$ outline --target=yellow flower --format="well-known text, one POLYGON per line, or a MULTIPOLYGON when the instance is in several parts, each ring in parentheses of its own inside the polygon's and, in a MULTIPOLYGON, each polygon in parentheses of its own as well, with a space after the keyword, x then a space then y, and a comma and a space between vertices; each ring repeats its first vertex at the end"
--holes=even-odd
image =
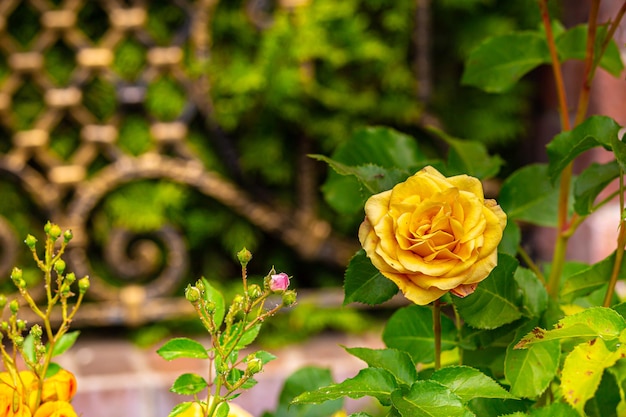
POLYGON ((31 416, 30 411, 35 405, 37 398, 37 376, 31 371, 20 371, 16 376, 15 381, 9 372, 0 372, 0 404, 0 417, 10 416, 31 416), (10 404, 12 408, 17 407, 12 413, 4 414, 4 403, 10 404), (24 404, 29 407, 18 407, 18 404, 24 404))
POLYGON ((72 406, 69 402, 65 401, 51 401, 49 402, 42 403, 35 413, 33 417, 78 417, 72 406))
POLYGON ((365 219, 359 230, 359 239, 373 265, 386 277, 396 283, 405 296, 416 304, 425 305, 439 298, 449 291, 458 296, 463 297, 472 293, 479 282, 486 278, 497 263, 497 247, 502 238, 503 229, 506 225, 506 215, 494 200, 484 200, 482 185, 478 179, 465 175, 447 178, 430 165, 390 190, 373 196, 365 204, 365 219))
POLYGON ((57 400, 64 401, 70 401, 76 392, 77 386, 76 379, 72 373, 64 369, 60 369, 59 371, 48 379, 44 380, 41 398, 42 402, 53 401, 57 400))
MULTIPOLYGON (((206 405, 204 403, 192 402, 183 412, 176 415, 179 417, 205 417, 205 409, 206 405)), ((229 403, 230 410, 227 417, 252 417, 252 415, 239 406, 233 403, 229 403)), ((209 406, 211 402, 212 397, 210 397, 209 406)))

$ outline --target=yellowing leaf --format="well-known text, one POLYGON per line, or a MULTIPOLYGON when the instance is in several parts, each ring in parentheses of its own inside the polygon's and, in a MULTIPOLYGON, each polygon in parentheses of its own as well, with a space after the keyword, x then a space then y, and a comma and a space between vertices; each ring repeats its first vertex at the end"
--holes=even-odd
POLYGON ((616 361, 626 354, 626 349, 620 346, 615 352, 608 349, 602 338, 596 338, 584 343, 577 345, 571 353, 566 358, 564 362, 561 380, 561 386, 565 400, 582 415, 586 402, 593 397, 597 389, 605 369, 614 365, 616 361))

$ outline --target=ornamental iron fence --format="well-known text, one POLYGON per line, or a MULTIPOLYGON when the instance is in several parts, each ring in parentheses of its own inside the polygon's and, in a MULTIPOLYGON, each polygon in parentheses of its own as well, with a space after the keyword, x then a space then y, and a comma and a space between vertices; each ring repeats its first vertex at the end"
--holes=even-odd
MULTIPOLYGON (((293 156, 297 188, 292 202, 276 201, 246 185, 228 165, 236 165, 237 157, 213 115, 209 78, 203 70, 212 52, 209 27, 216 0, 162 2, 109 0, 1 0, 0 5, 0 195, 0 274, 7 291, 11 267, 31 264, 23 241, 25 234, 42 229, 47 219, 74 233, 66 258, 70 271, 91 277, 90 301, 76 320, 88 325, 138 324, 189 312, 189 305, 181 296, 185 282, 198 278, 190 275, 193 265, 203 261, 202 245, 188 236, 188 226, 205 227, 214 210, 228 211, 240 220, 220 214, 215 222, 234 222, 284 245, 301 259, 344 266, 355 249, 355 241, 338 236, 316 210, 317 181, 306 141, 297 142, 293 156), (172 209, 179 222, 150 218, 155 212, 162 213, 172 209), (171 207, 172 203, 182 199, 181 194, 194 201, 193 207, 171 207), (104 215, 106 209, 119 215, 114 221, 104 215), (160 194, 154 187, 176 185, 160 194), (203 154, 204 146, 213 148, 213 157, 203 154), (188 252, 195 245, 195 255, 188 252)), ((259 27, 267 24, 268 15, 249 1, 248 15, 259 27)), ((299 7, 297 2, 282 1, 278 8, 299 7)), ((25 270, 25 276, 35 277, 36 271, 25 270)))

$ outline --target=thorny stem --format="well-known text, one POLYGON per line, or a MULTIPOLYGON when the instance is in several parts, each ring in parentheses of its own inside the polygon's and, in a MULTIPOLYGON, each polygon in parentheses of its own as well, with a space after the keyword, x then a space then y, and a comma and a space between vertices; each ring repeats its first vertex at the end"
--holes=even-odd
MULTIPOLYGON (((591 8, 589 17, 588 26, 586 50, 585 63, 583 81, 579 97, 575 123, 577 125, 585 119, 588 108, 592 82, 595 72, 596 65, 595 52, 595 46, 597 30, 597 21, 600 3, 600 0, 593 0, 591 4, 591 8)), ((598 61, 602 55, 598 53, 598 61)))
POLYGON ((434 357, 434 366, 435 370, 440 369, 441 365, 441 302, 439 298, 433 302, 433 322, 434 344, 434 350, 435 348, 434 357))
POLYGON ((541 15, 551 59, 552 68, 556 86, 558 102, 559 102, 559 110, 561 125, 564 130, 570 130, 571 126, 569 121, 567 100, 561 67, 557 51, 551 24, 547 3, 548 0, 540 0, 539 4, 541 11, 541 15))
POLYGON ((598 57, 598 63, 601 58, 606 50, 616 31, 619 26, 622 19, 626 13, 626 1, 624 1, 611 24, 601 47, 600 53, 598 57))
MULTIPOLYGON (((547 288, 549 295, 556 300, 558 296, 561 274, 565 257, 568 239, 561 234, 567 221, 567 204, 569 196, 569 187, 572 175, 572 164, 570 163, 563 171, 561 175, 558 212, 558 230, 553 257, 553 261, 550 275, 548 279, 547 288)), ((547 40, 556 87, 559 106, 559 111, 562 130, 566 131, 571 129, 568 111, 567 99, 563 79, 561 66, 559 60, 553 33, 547 4, 547 0, 540 0, 539 4, 541 11, 542 20, 547 40)))
MULTIPOLYGON (((572 178, 573 163, 571 161, 562 172, 560 180, 557 226, 557 233, 550 275, 548 279, 547 289, 550 296, 554 299, 558 299, 561 277, 567 250, 567 245, 573 230, 568 230, 568 209, 569 191, 572 178)), ((585 71, 577 108, 575 126, 583 121, 587 112, 592 81, 594 74, 595 55, 594 57, 597 28, 597 19, 600 1, 593 0, 589 17, 585 63, 585 71)), ((547 0, 541 0, 540 5, 543 23, 545 28, 559 100, 562 130, 566 131, 571 129, 568 113, 567 101, 563 84, 562 74, 550 23, 550 19, 547 8, 547 0)), ((572 226, 580 224, 572 222, 572 226)))
POLYGON ((623 258, 626 242, 626 218, 624 218, 624 210, 625 206, 624 197, 624 172, 620 169, 619 185, 620 195, 619 199, 620 213, 620 218, 619 231, 617 241, 617 245, 614 263, 609 283, 603 304, 604 307, 610 307, 614 292, 616 283, 618 278, 623 258))

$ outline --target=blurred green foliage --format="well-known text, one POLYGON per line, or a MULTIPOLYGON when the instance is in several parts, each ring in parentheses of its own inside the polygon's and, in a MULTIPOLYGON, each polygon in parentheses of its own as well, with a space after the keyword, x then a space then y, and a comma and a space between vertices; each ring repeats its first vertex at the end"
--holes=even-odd
MULTIPOLYGON (((295 207, 299 152, 329 154, 349 139, 357 128, 369 125, 387 125, 419 138, 420 148, 433 150, 420 124, 425 110, 441 120, 451 135, 481 140, 490 147, 503 147, 523 138, 532 90, 529 84, 523 84, 507 94, 491 95, 458 84, 464 58, 486 35, 535 26, 535 0, 449 0, 432 2, 432 102, 423 104, 416 99, 418 88, 414 67, 415 0, 313 0, 304 7, 289 10, 275 6, 274 2, 218 1, 207 29, 211 43, 207 61, 197 60, 187 38, 189 19, 175 1, 149 1, 147 22, 141 37, 129 32, 115 44, 111 69, 81 81, 83 106, 100 122, 120 126, 116 146, 131 157, 158 150, 150 132, 151 121, 183 121, 189 126, 187 146, 209 168, 235 181, 258 200, 295 207), (167 45, 180 44, 185 52, 183 69, 192 84, 200 76, 208 77, 213 120, 208 121, 199 113, 189 112, 189 97, 180 80, 166 71, 156 76, 145 77, 148 48, 167 45), (141 97, 137 104, 120 106, 117 99, 121 86, 137 86, 141 97)), ((219 280, 239 274, 232 255, 244 245, 265 261, 258 268, 273 264, 298 278, 297 286, 341 285, 343 268, 303 263, 289 247, 262 233, 250 223, 190 187, 173 182, 149 180, 123 185, 112 191, 94 211, 92 221, 94 245, 104 246, 108 231, 121 225, 138 233, 172 223, 184 233, 191 252, 190 280, 202 275, 219 280)), ((12 130, 31 129, 43 109, 43 90, 28 79, 12 96, 12 130)), ((61 38, 44 52, 47 76, 57 88, 75 83, 75 51, 61 38)), ((41 30, 38 12, 24 1, 7 18, 7 31, 26 51, 41 30)), ((109 28, 108 16, 99 2, 85 2, 78 14, 78 26, 96 47, 109 28)), ((70 160, 78 142, 78 126, 65 119, 53 132, 50 148, 59 159, 70 160)), ((356 236, 356 217, 338 215, 321 200, 318 214, 347 236, 356 236)), ((0 213, 16 224, 18 237, 37 228, 27 227, 19 211, 3 205, 0 213)), ((0 86, 10 75, 6 56, 0 53, 0 86)), ((88 169, 92 177, 109 162, 101 156, 88 169)), ((314 183, 320 184, 324 178, 315 173, 314 183)), ((2 196, 16 192, 7 186, 2 196)), ((4 201, 18 198, 13 194, 4 201)))

